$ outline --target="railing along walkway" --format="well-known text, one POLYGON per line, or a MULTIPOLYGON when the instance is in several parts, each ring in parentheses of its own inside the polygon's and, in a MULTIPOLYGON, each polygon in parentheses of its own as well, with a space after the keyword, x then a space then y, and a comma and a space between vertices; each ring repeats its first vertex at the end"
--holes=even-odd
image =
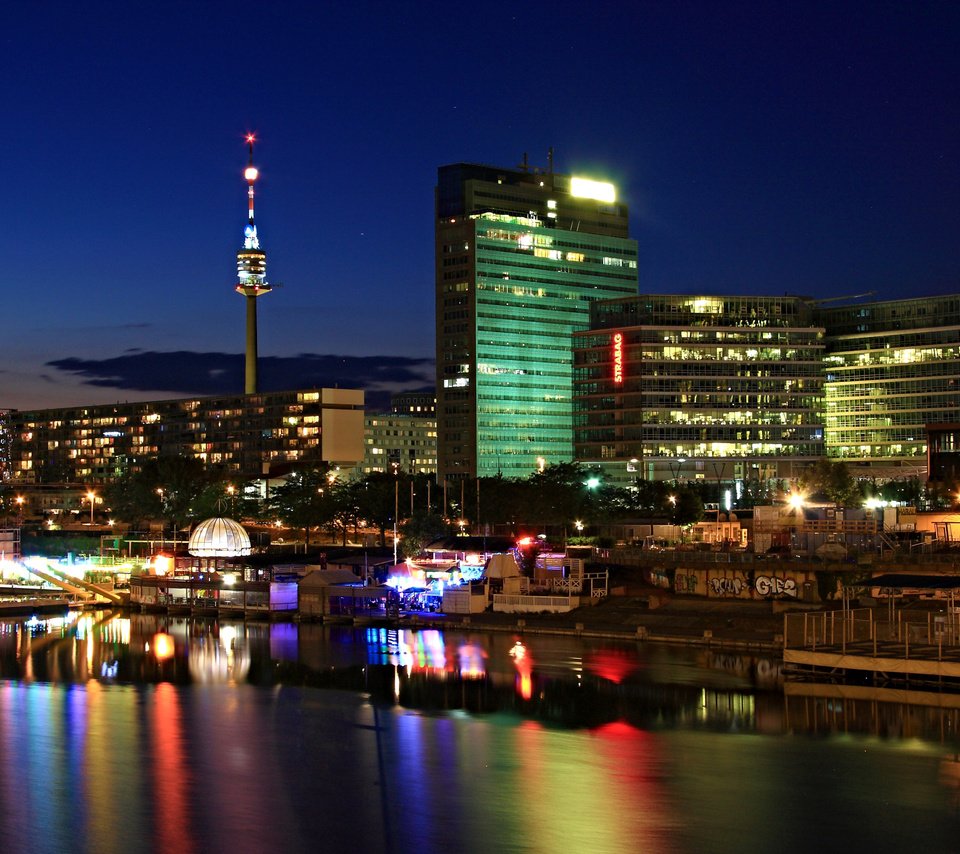
POLYGON ((921 614, 898 611, 884 612, 886 619, 877 619, 874 609, 848 609, 841 611, 784 614, 784 669, 808 669, 836 671, 853 670, 944 678, 960 678, 960 622, 955 614, 921 614))

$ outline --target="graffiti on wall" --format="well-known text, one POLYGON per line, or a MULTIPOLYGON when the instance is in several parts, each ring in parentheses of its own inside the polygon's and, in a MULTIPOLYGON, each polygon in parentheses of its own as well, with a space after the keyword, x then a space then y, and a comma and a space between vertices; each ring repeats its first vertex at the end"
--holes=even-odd
POLYGON ((762 597, 777 596, 786 596, 796 598, 798 594, 796 579, 791 578, 761 575, 756 577, 755 582, 755 589, 758 595, 762 597))
POLYGON ((678 572, 675 577, 674 588, 676 593, 696 593, 698 588, 698 580, 697 575, 693 573, 685 574, 678 572))
POLYGON ((746 588, 745 580, 741 577, 714 577, 709 580, 710 594, 714 596, 737 597, 741 595, 746 588))

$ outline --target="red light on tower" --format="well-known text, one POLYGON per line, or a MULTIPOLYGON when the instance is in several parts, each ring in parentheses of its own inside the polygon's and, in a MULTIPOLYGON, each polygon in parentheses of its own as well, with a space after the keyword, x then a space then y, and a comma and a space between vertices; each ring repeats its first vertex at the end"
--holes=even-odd
POLYGON ((616 384, 622 384, 623 380, 623 337, 622 333, 618 332, 613 335, 612 347, 613 361, 613 382, 616 384))

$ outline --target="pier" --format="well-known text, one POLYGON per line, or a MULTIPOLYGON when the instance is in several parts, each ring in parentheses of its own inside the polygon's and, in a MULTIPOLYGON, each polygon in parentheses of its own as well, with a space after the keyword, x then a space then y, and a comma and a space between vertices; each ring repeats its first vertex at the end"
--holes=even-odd
POLYGON ((869 677, 875 683, 950 682, 960 689, 960 618, 952 605, 943 611, 905 609, 845 608, 841 610, 784 614, 783 654, 784 672, 788 674, 825 676, 834 678, 869 677))

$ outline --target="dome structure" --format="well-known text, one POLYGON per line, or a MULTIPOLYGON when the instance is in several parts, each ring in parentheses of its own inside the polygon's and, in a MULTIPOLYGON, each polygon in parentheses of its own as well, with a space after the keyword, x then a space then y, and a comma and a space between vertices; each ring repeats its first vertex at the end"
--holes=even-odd
POLYGON ((251 554, 251 544, 248 534, 239 523, 231 519, 222 517, 214 517, 201 522, 190 535, 188 546, 188 550, 191 555, 198 557, 230 557, 245 556, 251 554))

